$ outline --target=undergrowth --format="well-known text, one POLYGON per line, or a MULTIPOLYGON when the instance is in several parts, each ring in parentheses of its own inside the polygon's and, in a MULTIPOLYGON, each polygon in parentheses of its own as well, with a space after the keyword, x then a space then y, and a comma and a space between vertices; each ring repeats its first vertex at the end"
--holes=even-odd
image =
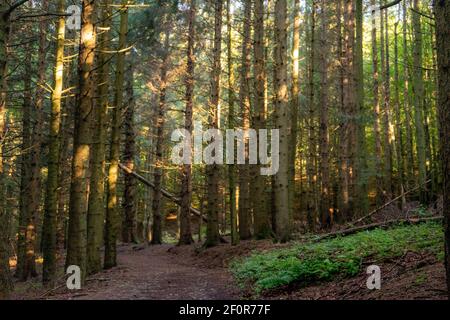
POLYGON ((361 232, 353 235, 325 240, 315 243, 294 243, 291 247, 284 249, 276 249, 264 252, 255 252, 247 258, 235 260, 231 264, 231 271, 241 285, 250 285, 255 293, 259 294, 263 291, 295 283, 307 285, 322 281, 330 281, 338 277, 351 277, 360 273, 362 265, 366 260, 381 262, 385 260, 401 256, 408 251, 423 253, 428 252, 433 254, 439 259, 443 259, 443 236, 442 225, 436 221, 415 225, 400 225, 387 230, 379 229, 361 232))

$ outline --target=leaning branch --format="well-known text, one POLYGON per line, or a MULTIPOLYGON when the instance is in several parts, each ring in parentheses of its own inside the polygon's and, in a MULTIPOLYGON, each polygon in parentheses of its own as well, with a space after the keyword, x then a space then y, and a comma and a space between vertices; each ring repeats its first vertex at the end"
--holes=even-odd
POLYGON ((12 12, 22 5, 29 1, 30 0, 20 0, 16 2, 10 6, 8 10, 7 10, 5 14, 7 15, 11 15, 12 12))
POLYGON ((425 186, 431 182, 431 180, 427 180, 423 185, 420 185, 408 191, 403 193, 399 196, 395 198, 374 210, 365 216, 362 217, 354 221, 348 223, 347 226, 351 226, 357 223, 361 222, 366 219, 385 208, 396 201, 409 194, 425 186))
MULTIPOLYGON (((154 189, 156 188, 154 184, 147 179, 141 175, 133 171, 125 166, 119 163, 119 167, 126 173, 132 176, 147 186, 150 187, 154 189)), ((173 202, 179 206, 181 206, 181 199, 180 199, 173 194, 163 189, 161 189, 161 191, 162 195, 173 202)), ((202 218, 205 222, 207 222, 207 218, 202 215, 200 211, 192 207, 190 207, 190 212, 197 216, 202 218)))
POLYGON ((403 1, 401 0, 397 0, 393 1, 380 7, 380 10, 384 10, 396 5, 400 3, 401 2, 403 1))

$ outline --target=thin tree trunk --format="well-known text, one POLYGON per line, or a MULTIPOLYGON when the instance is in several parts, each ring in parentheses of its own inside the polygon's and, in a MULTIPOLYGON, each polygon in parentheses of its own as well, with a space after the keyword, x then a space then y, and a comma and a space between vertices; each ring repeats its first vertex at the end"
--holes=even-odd
POLYGON ((111 124, 111 144, 109 158, 110 165, 108 171, 106 203, 107 202, 106 212, 104 268, 108 269, 117 265, 117 243, 120 221, 119 205, 117 185, 118 185, 119 171, 120 145, 120 137, 121 119, 123 107, 123 103, 125 71, 125 50, 127 42, 128 26, 128 0, 122 0, 120 9, 120 22, 118 52, 114 88, 114 101, 111 124))
MULTIPOLYGON (((49 135, 48 169, 46 190, 45 209, 42 232, 43 256, 44 260, 43 265, 43 283, 54 284, 56 273, 57 229, 58 199, 58 184, 60 149, 59 139, 61 122, 61 104, 64 74, 64 53, 65 31, 65 19, 62 15, 58 20, 57 31, 56 58, 56 65, 54 71, 54 87, 51 100, 51 115, 49 135)), ((66 0, 58 0, 58 12, 62 14, 65 10, 66 0)))
MULTIPOLYGON (((252 119, 253 127, 259 134, 259 129, 265 129, 266 123, 266 109, 265 105, 266 93, 266 78, 265 63, 264 40, 265 29, 264 22, 264 0, 256 0, 254 4, 254 79, 255 105, 252 119)), ((264 239, 270 237, 271 231, 267 209, 267 204, 265 200, 266 177, 260 174, 261 164, 252 166, 251 198, 254 218, 254 237, 257 239, 264 239)))
POLYGON ((450 1, 434 1, 434 7, 436 22, 436 38, 437 54, 438 76, 438 115, 440 127, 440 140, 441 168, 443 176, 443 209, 445 237, 445 261, 447 285, 449 298, 450 298, 450 94, 450 43, 448 39, 450 38, 450 1))
POLYGON ((103 237, 105 214, 105 177, 106 173, 105 168, 106 140, 106 122, 107 112, 109 105, 109 76, 110 68, 109 55, 105 53, 110 47, 111 33, 106 29, 112 27, 112 13, 110 0, 102 0, 101 15, 102 27, 105 31, 99 34, 99 52, 97 62, 98 69, 97 78, 98 83, 96 105, 94 112, 95 120, 93 123, 94 140, 92 146, 91 171, 90 189, 88 210, 87 217, 87 273, 91 274, 99 272, 102 268, 102 262, 101 251, 103 243, 103 237))
POLYGON ((94 24, 95 16, 95 6, 93 0, 83 0, 82 5, 83 6, 80 44, 78 63, 79 91, 77 98, 77 103, 75 113, 75 123, 73 149, 72 172, 69 207, 69 225, 67 247, 66 267, 72 265, 76 265, 80 267, 82 274, 83 283, 86 275, 86 248, 87 226, 88 184, 88 174, 91 143, 91 123, 92 99, 94 92, 94 88, 92 78, 92 73, 94 68, 94 64, 96 41, 96 36, 94 24))
POLYGON ((412 72, 413 82, 413 92, 414 112, 416 132, 416 149, 417 153, 419 185, 423 186, 420 191, 420 201, 423 203, 427 203, 427 188, 424 182, 427 180, 426 173, 426 161, 425 138, 423 115, 424 90, 423 79, 423 73, 422 64, 423 60, 422 51, 422 36, 421 17, 416 11, 420 11, 419 4, 419 0, 413 0, 413 9, 415 10, 412 14, 413 40, 413 68, 412 72))
MULTIPOLYGON (((195 0, 191 0, 190 5, 190 9, 188 15, 188 32, 187 61, 187 66, 185 83, 186 89, 185 100, 186 98, 185 119, 185 130, 189 133, 189 137, 191 137, 193 132, 193 102, 194 80, 195 56, 194 57, 195 34, 195 25, 196 5, 195 0)), ((179 245, 188 245, 193 243, 193 239, 191 229, 190 215, 190 210, 192 194, 192 167, 190 163, 183 165, 181 195, 180 228, 180 234, 179 245)))
POLYGON ((246 240, 251 238, 251 220, 250 197, 250 170, 248 162, 249 158, 249 136, 247 132, 250 128, 250 111, 251 107, 250 102, 250 77, 251 49, 250 45, 251 25, 251 0, 244 0, 244 16, 242 26, 243 41, 242 46, 240 81, 240 88, 239 95, 242 124, 242 128, 245 132, 244 141, 246 145, 245 158, 246 164, 240 165, 239 168, 239 232, 241 240, 246 240))
MULTIPOLYGON (((222 0, 215 0, 214 5, 215 15, 214 34, 213 65, 211 79, 211 94, 209 104, 209 127, 212 129, 219 129, 219 108, 220 86, 221 64, 222 22, 222 15, 223 5, 222 0)), ((213 246, 218 244, 220 240, 218 221, 220 199, 219 196, 219 186, 220 172, 219 167, 215 164, 207 166, 207 186, 208 190, 207 197, 207 207, 206 209, 208 218, 205 245, 207 247, 213 246)))
MULTIPOLYGON (((234 75, 232 51, 233 47, 232 44, 232 31, 231 8, 231 1, 227 0, 227 53, 228 75, 228 103, 229 107, 228 114, 228 129, 235 129, 235 111, 234 107, 235 103, 234 84, 234 75)), ((236 168, 234 164, 230 164, 228 167, 228 181, 230 214, 231 234, 231 241, 232 245, 236 245, 239 243, 238 224, 236 205, 237 204, 236 197, 236 168)))
POLYGON ((287 72, 287 5, 286 0, 276 0, 275 7, 275 80, 275 126, 279 131, 280 135, 279 154, 279 170, 276 174, 274 188, 276 235, 278 241, 285 242, 289 240, 291 236, 289 191, 288 187, 289 179, 289 129, 290 115, 288 103, 287 72))

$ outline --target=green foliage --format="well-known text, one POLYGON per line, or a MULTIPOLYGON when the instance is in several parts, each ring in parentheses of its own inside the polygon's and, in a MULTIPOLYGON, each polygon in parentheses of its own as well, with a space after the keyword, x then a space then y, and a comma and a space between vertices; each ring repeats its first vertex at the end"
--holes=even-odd
POLYGON ((329 281, 338 277, 350 277, 358 274, 364 261, 368 259, 380 261, 401 256, 407 251, 418 252, 430 252, 439 258, 443 257, 443 235, 441 223, 433 222, 416 225, 401 225, 389 230, 378 229, 371 231, 360 232, 354 235, 326 240, 316 243, 296 243, 286 249, 280 249, 263 252, 256 252, 247 258, 233 261, 231 265, 232 272, 241 285, 251 284, 256 293, 294 283, 302 285, 307 285, 322 281, 329 281))

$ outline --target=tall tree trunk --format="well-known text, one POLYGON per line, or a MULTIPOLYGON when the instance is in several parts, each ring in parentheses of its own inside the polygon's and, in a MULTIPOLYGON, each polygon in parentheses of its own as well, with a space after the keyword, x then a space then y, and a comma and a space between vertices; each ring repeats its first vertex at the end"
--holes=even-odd
POLYGON ((110 165, 108 170, 107 189, 107 200, 105 237, 104 269, 108 269, 117 265, 117 242, 120 220, 118 193, 117 187, 119 174, 120 140, 121 116, 122 116, 125 72, 125 51, 127 42, 128 26, 128 0, 122 0, 120 9, 120 22, 118 52, 114 88, 114 101, 111 124, 111 144, 109 158, 110 165))
MULTIPOLYGON (((25 217, 23 217, 25 237, 25 246, 20 246, 20 250, 25 250, 25 253, 18 251, 18 256, 21 274, 18 276, 23 282, 30 277, 37 277, 35 258, 35 253, 37 246, 37 230, 39 222, 41 191, 41 153, 42 137, 43 117, 44 89, 46 65, 46 41, 47 23, 45 17, 41 17, 39 23, 40 33, 39 38, 38 61, 38 76, 37 80, 38 86, 35 94, 34 109, 31 114, 32 118, 31 138, 30 139, 29 172, 27 184, 28 196, 26 212, 20 212, 25 213, 25 217)), ((40 8, 45 12, 48 10, 48 0, 43 0, 40 8)))
POLYGON ((170 56, 169 55, 169 31, 167 30, 165 34, 164 54, 160 70, 159 99, 157 114, 156 129, 155 164, 154 173, 154 182, 155 186, 153 195, 152 208, 153 219, 152 230, 152 237, 151 244, 161 244, 162 242, 162 195, 161 191, 163 174, 163 138, 165 120, 166 104, 167 78, 167 70, 170 56))
MULTIPOLYGON (((385 200, 391 199, 393 194, 392 183, 392 141, 390 117, 390 63, 389 40, 388 20, 387 9, 381 11, 380 27, 381 37, 380 43, 381 53, 381 67, 384 75, 383 78, 382 94, 383 100, 383 131, 384 153, 384 192, 385 200)), ((379 4, 384 5, 384 0, 381 0, 379 4)))
POLYGON ((13 284, 11 279, 9 261, 9 241, 10 241, 7 227, 9 219, 9 215, 5 207, 6 199, 6 191, 4 165, 3 148, 6 130, 6 96, 7 84, 6 80, 7 72, 7 47, 10 30, 10 21, 9 6, 3 1, 0 5, 0 300, 8 298, 10 292, 13 288, 13 284))
MULTIPOLYGON (((214 32, 213 65, 211 79, 211 94, 209 102, 209 127, 212 129, 219 129, 219 109, 220 87, 221 63, 222 21, 222 16, 223 4, 221 0, 215 0, 214 5, 215 15, 214 32)), ((207 208, 206 208, 208 220, 207 225, 207 231, 205 245, 207 247, 213 246, 218 244, 220 239, 218 222, 219 206, 220 202, 219 193, 219 185, 220 171, 217 164, 207 166, 207 186, 208 190, 207 197, 207 208)))
MULTIPOLYGON (((395 119, 395 126, 396 130, 395 135, 396 146, 397 174, 399 182, 399 192, 402 196, 405 190, 404 188, 405 174, 403 158, 403 149, 404 151, 402 132, 402 125, 400 109, 400 85, 399 62, 398 31, 398 23, 396 23, 394 33, 394 72, 395 90, 394 97, 395 119)), ((401 202, 401 208, 403 212, 406 204, 406 199, 403 195, 401 202)))
POLYGON ((434 7, 436 22, 436 38, 437 54, 438 76, 438 115, 440 126, 440 140, 441 168, 443 176, 443 206, 445 239, 445 262, 448 293, 450 299, 450 44, 449 40, 450 36, 450 1, 434 1, 434 7))
POLYGON ((366 114, 364 102, 365 98, 364 85, 364 71, 363 48, 363 38, 364 34, 363 26, 364 22, 363 7, 363 0, 356 0, 355 11, 356 9, 356 29, 355 52, 355 80, 357 88, 356 96, 357 128, 357 144, 358 142, 357 166, 355 169, 355 180, 356 186, 355 190, 356 194, 355 201, 355 215, 364 215, 368 210, 368 198, 367 159, 366 132, 366 114))
MULTIPOLYGON (((186 92, 185 97, 186 101, 185 116, 185 128, 191 138, 193 131, 193 102, 194 80, 195 56, 194 57, 195 34, 195 25, 196 5, 195 0, 190 0, 190 9, 188 15, 188 42, 186 56, 187 54, 187 64, 185 84, 186 88, 186 92)), ((193 241, 190 219, 190 210, 192 194, 192 167, 190 163, 183 165, 181 195, 180 228, 180 234, 179 245, 190 245, 193 241)))
POLYGON ((422 61, 423 63, 422 48, 422 36, 421 17, 418 11, 420 11, 419 0, 413 0, 413 9, 415 10, 412 14, 413 40, 413 68, 412 72, 413 82, 413 92, 414 112, 416 132, 416 146, 418 166, 418 174, 420 189, 420 201, 423 203, 427 203, 427 188, 425 183, 427 179, 426 174, 426 160, 425 137, 423 114, 424 91, 422 61))
POLYGON ((32 98, 33 92, 31 89, 31 77, 26 76, 26 75, 32 67, 32 56, 31 45, 26 45, 26 61, 24 67, 24 96, 22 114, 22 148, 21 163, 20 186, 20 194, 19 205, 20 209, 19 214, 19 221, 17 243, 17 256, 18 254, 15 276, 20 279, 22 276, 24 271, 26 259, 26 234, 29 209, 29 204, 30 172, 30 149, 31 145, 32 127, 31 118, 33 105, 32 104, 32 98))
POLYGON ((319 54, 320 78, 320 100, 319 104, 320 110, 319 146, 320 156, 320 209, 321 223, 323 228, 332 225, 332 218, 330 210, 330 193, 329 152, 329 136, 328 129, 329 125, 328 102, 328 96, 329 92, 328 85, 328 69, 329 63, 328 56, 328 23, 329 7, 326 0, 321 0, 321 12, 320 16, 321 20, 320 29, 320 43, 321 53, 319 54))
MULTIPOLYGON (((228 129, 235 129, 235 111, 234 107, 235 105, 234 82, 234 73, 232 52, 233 48, 232 37, 231 3, 232 1, 227 0, 227 54, 228 76, 228 104, 229 108, 228 113, 228 129)), ((234 164, 230 164, 228 167, 228 179, 229 199, 230 213, 231 235, 231 239, 232 245, 236 245, 239 243, 238 224, 236 205, 237 204, 236 193, 236 168, 234 164)), ((255 42, 255 49, 257 45, 255 42)))
POLYGON ((106 173, 105 168, 106 140, 106 122, 107 112, 109 105, 109 86, 110 58, 106 51, 110 49, 111 33, 107 28, 112 27, 112 13, 110 0, 102 0, 101 15, 101 26, 104 31, 98 35, 99 51, 97 61, 98 71, 96 75, 98 83, 96 105, 94 112, 95 120, 93 123, 94 140, 92 144, 91 173, 89 201, 87 217, 87 273, 91 274, 99 272, 102 268, 102 262, 101 251, 103 243, 103 237, 105 214, 105 177, 106 173))
POLYGON ((239 168, 239 232, 241 240, 246 240, 251 238, 251 221, 250 198, 250 170, 248 162, 249 158, 249 136, 247 132, 250 128, 250 76, 251 50, 250 46, 251 14, 251 0, 244 0, 244 17, 242 27, 243 38, 241 62, 241 79, 239 95, 242 123, 242 127, 245 133, 244 139, 246 146, 245 156, 246 164, 240 165, 239 168))
MULTIPOLYGON (((125 140, 124 145, 123 158, 124 166, 133 171, 134 169, 134 161, 136 154, 136 136, 134 119, 135 113, 134 81, 134 70, 133 66, 134 62, 132 53, 130 52, 126 72, 127 75, 125 91, 127 100, 125 106, 124 125, 125 140)), ((124 243, 137 243, 136 230, 137 200, 136 180, 131 174, 126 174, 124 178, 124 185, 122 205, 124 210, 124 221, 122 229, 122 239, 124 243)))
POLYGON ((275 199, 275 210, 276 236, 278 241, 285 242, 289 240, 291 236, 289 190, 288 191, 289 175, 289 138, 290 134, 289 129, 290 115, 288 103, 287 72, 287 5, 286 0, 276 0, 275 7, 275 74, 275 126, 279 131, 280 136, 279 155, 279 170, 275 176, 274 193, 275 199))
MULTIPOLYGON (((47 179, 44 217, 42 233, 43 255, 44 260, 43 265, 43 283, 54 284, 56 274, 57 228, 58 194, 58 183, 60 148, 59 140, 61 121, 61 104, 64 74, 64 53, 65 31, 65 17, 61 16, 58 20, 57 30, 56 28, 57 35, 56 52, 55 56, 56 60, 56 65, 54 71, 54 87, 51 99, 51 114, 49 134, 48 172, 47 179)), ((62 15, 65 11, 66 0, 58 0, 58 12, 62 15)))
POLYGON ((316 186, 317 178, 315 169, 316 153, 315 115, 316 114, 315 95, 315 81, 317 49, 316 38, 317 0, 313 0, 312 3, 310 19, 310 44, 308 76, 308 117, 307 121, 308 129, 308 153, 306 166, 307 168, 307 178, 308 184, 307 191, 307 215, 308 227, 312 230, 316 229, 315 228, 317 218, 316 195, 316 186))
POLYGON ((96 36, 94 23, 95 15, 94 0, 83 0, 82 5, 83 6, 80 44, 78 63, 79 91, 77 97, 77 103, 75 113, 75 123, 73 149, 72 172, 69 207, 69 219, 66 266, 75 265, 80 267, 82 274, 82 281, 84 281, 86 274, 86 247, 87 227, 88 179, 88 175, 91 140, 91 124, 92 98, 94 88, 92 78, 92 73, 94 68, 94 64, 96 41, 96 36))
POLYGON ((294 12, 292 47, 292 73, 291 96, 291 131, 289 161, 289 195, 291 210, 294 210, 295 199, 296 195, 296 172, 298 137, 298 112, 300 105, 300 80, 299 82, 300 71, 300 0, 294 0, 294 4, 293 8, 294 12))
MULTIPOLYGON (((266 76, 265 63, 264 40, 265 29, 264 22, 264 0, 256 0, 254 4, 254 81, 255 103, 252 121, 254 129, 259 133, 259 129, 264 129, 266 125, 266 76)), ((254 237, 257 239, 264 239, 269 237, 271 233, 266 200, 265 202, 266 177, 260 174, 261 164, 252 166, 252 172, 251 195, 254 220, 254 237)))

